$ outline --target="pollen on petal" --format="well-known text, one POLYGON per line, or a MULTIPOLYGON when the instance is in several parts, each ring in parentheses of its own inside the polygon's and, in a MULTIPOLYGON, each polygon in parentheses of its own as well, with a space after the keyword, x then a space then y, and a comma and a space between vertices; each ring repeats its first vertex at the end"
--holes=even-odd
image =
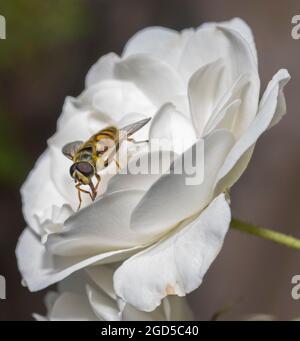
POLYGON ((167 296, 168 295, 176 295, 176 292, 174 288, 171 284, 168 283, 166 286, 165 291, 167 296))

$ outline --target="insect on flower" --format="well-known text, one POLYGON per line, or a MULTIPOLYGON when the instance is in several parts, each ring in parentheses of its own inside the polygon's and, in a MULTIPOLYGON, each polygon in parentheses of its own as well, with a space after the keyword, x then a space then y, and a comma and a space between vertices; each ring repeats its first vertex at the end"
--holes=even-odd
POLYGON ((80 141, 71 142, 67 144, 62 148, 62 152, 65 156, 73 161, 73 163, 70 168, 70 175, 75 181, 75 186, 78 191, 79 204, 78 209, 79 210, 82 202, 81 193, 86 193, 90 195, 93 202, 97 196, 97 192, 101 179, 100 175, 97 172, 105 168, 114 160, 118 169, 121 167, 115 157, 122 142, 127 141, 135 143, 141 143, 149 141, 135 141, 131 136, 149 122, 151 118, 147 118, 128 125, 120 129, 114 126, 110 126, 105 128, 89 138, 86 142, 80 141), (90 191, 81 188, 82 185, 87 185, 90 187, 90 191), (97 180, 96 185, 93 184, 92 179, 94 176, 97 180))

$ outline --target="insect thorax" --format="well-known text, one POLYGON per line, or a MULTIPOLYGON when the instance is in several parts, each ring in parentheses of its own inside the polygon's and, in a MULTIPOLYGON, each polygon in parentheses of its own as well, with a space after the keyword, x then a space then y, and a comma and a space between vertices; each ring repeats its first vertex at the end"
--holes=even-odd
POLYGON ((78 151, 77 152, 74 159, 74 162, 86 161, 91 163, 94 164, 94 149, 92 146, 88 146, 84 148, 83 148, 78 151))

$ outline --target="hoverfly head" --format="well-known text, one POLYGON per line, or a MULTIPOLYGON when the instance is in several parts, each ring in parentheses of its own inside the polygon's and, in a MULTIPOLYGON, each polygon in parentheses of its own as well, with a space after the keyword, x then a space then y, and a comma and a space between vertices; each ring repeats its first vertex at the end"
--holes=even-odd
POLYGON ((76 181, 85 185, 86 185, 90 184, 91 180, 91 179, 95 174, 95 170, 93 165, 89 162, 83 161, 79 161, 81 162, 75 162, 70 168, 70 173, 71 177, 75 179, 75 181, 76 181))

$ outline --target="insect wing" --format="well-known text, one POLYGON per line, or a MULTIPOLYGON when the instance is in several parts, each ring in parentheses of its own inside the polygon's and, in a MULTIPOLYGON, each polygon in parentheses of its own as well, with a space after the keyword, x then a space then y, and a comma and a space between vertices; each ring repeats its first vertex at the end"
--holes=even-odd
POLYGON ((68 158, 72 160, 75 154, 79 148, 83 143, 83 141, 75 141, 67 144, 62 148, 62 153, 68 158))
POLYGON ((122 135, 123 134, 127 134, 127 136, 130 136, 147 124, 151 119, 152 118, 147 118, 133 123, 126 126, 120 129, 122 135))

